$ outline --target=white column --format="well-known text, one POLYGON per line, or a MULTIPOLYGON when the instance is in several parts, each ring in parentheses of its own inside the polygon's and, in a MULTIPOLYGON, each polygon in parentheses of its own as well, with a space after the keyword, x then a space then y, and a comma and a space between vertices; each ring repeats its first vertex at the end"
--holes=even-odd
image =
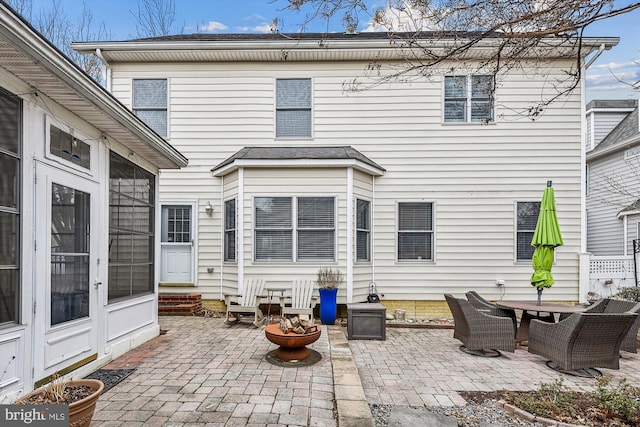
POLYGON ((347 235, 346 249, 347 253, 346 258, 347 274, 346 272, 347 292, 347 303, 351 303, 353 300, 353 266, 354 262, 353 239, 354 235, 353 206, 353 168, 349 167, 347 171, 347 219, 346 223, 347 227, 346 237, 347 235))
POLYGON ((238 292, 242 294, 243 290, 244 276, 243 272, 244 268, 244 168, 238 168, 238 191, 237 214, 237 259, 237 268, 238 292))

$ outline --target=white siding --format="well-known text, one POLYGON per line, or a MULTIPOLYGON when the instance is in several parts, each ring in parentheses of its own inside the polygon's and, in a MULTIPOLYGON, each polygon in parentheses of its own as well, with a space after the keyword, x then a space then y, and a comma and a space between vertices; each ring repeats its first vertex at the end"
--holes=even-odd
POLYGON ((624 255, 624 229, 623 220, 618 218, 619 212, 636 201, 635 195, 640 194, 640 183, 638 179, 639 164, 637 157, 630 160, 624 160, 624 150, 604 158, 589 162, 589 194, 587 198, 588 221, 587 242, 587 251, 599 256, 624 255))
MULTIPOLYGON (((411 83, 392 83, 355 94, 344 94, 342 83, 362 74, 367 63, 279 63, 112 64, 113 92, 126 104, 130 103, 131 78, 163 77, 170 78, 170 142, 190 159, 189 168, 161 176, 161 195, 165 199, 187 189, 200 200, 210 196, 211 189, 219 188, 219 179, 207 175, 210 168, 245 146, 350 145, 386 169, 385 175, 376 179, 374 213, 375 280, 387 299, 442 299, 443 291, 460 294, 473 288, 491 297, 499 295, 494 280, 505 279, 508 298, 534 296, 529 280, 532 270, 530 264, 514 262, 515 201, 540 200, 547 180, 553 180, 556 192, 559 220, 566 245, 558 249, 554 274, 557 283, 545 293, 550 300, 578 300, 578 255, 580 250, 581 152, 581 106, 579 90, 549 106, 534 122, 519 113, 550 92, 547 82, 563 78, 563 67, 544 68, 549 74, 517 73, 501 78, 496 96, 496 124, 442 124, 441 77, 436 76, 411 83), (313 140, 274 140, 274 79, 285 77, 311 77, 313 81, 313 140), (435 262, 401 263, 396 262, 396 203, 417 200, 435 202, 435 262)), ((247 181, 245 192, 245 265, 247 274, 257 272, 276 284, 303 275, 311 279, 318 265, 308 266, 303 272, 298 265, 251 265, 251 197, 255 194, 343 194, 346 180, 341 175, 318 176, 319 171, 246 170, 247 177, 261 176, 260 187, 247 181)), ((200 232, 200 252, 220 257, 219 205, 213 217, 204 222, 211 223, 211 234, 200 232)), ((356 267, 357 295, 366 295, 363 271, 356 267)), ((340 223, 340 261, 346 260, 344 223, 340 223)), ((338 204, 341 222, 346 217, 344 194, 338 204)))
POLYGON ((628 112, 593 112, 594 128, 594 136, 593 147, 597 146, 625 117, 630 113, 628 112))

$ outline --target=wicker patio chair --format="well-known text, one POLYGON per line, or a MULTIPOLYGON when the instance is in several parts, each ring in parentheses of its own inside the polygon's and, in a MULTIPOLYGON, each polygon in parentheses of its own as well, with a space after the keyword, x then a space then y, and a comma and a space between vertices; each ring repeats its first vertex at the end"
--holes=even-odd
POLYGON ((481 296, 475 291, 468 291, 465 295, 470 304, 476 308, 480 310, 488 310, 488 314, 495 316, 503 317, 507 317, 512 319, 514 327, 514 335, 517 328, 517 319, 516 314, 514 309, 504 308, 500 307, 493 303, 487 300, 481 296))
POLYGON ((582 313, 573 314, 565 319, 553 324, 535 320, 531 322, 529 333, 528 352, 548 358, 551 363, 547 363, 549 367, 565 371, 575 371, 597 367, 615 369, 619 369, 619 354, 621 342, 638 316, 632 313, 609 314, 605 313, 582 313))
MULTIPOLYGON (((584 312, 595 313, 619 313, 630 312, 640 314, 640 303, 631 301, 606 298, 598 300, 598 301, 587 308, 584 312)), ((638 332, 640 329, 640 316, 639 316, 632 325, 621 344, 620 350, 628 352, 637 353, 637 340, 638 332)))
POLYGON ((444 294, 454 319, 454 338, 464 343, 459 349, 469 354, 480 356, 500 356, 499 350, 515 352, 515 331, 512 320, 507 317, 493 316, 477 309, 464 299, 456 298, 449 294, 444 294))

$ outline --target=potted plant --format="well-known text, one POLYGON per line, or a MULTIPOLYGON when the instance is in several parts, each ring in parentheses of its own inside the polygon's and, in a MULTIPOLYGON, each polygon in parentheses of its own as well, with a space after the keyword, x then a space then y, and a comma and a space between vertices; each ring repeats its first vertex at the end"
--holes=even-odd
POLYGON ((337 312, 337 306, 336 299, 338 287, 343 281, 343 275, 338 269, 334 269, 330 267, 321 267, 318 271, 316 281, 319 288, 320 300, 320 319, 323 324, 331 325, 335 323, 337 312))
POLYGON ((37 389, 19 398, 15 403, 32 405, 65 404, 69 404, 69 427, 84 427, 90 425, 97 401, 104 388, 103 381, 92 379, 64 380, 54 374, 53 380, 47 385, 37 389))

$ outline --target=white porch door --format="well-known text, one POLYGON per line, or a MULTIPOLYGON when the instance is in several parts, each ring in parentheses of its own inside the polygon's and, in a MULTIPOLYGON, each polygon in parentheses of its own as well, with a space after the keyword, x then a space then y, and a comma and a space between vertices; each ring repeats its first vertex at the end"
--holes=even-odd
POLYGON ((97 263, 99 226, 97 220, 99 216, 99 185, 74 174, 38 163, 37 168, 36 201, 36 252, 34 328, 34 380, 37 381, 75 365, 79 366, 92 360, 97 356, 98 331, 97 322, 98 293, 96 289, 99 283, 97 263))
POLYGON ((193 283, 193 258, 194 254, 193 235, 193 205, 162 205, 161 212, 161 273, 160 282, 171 283, 193 283))

